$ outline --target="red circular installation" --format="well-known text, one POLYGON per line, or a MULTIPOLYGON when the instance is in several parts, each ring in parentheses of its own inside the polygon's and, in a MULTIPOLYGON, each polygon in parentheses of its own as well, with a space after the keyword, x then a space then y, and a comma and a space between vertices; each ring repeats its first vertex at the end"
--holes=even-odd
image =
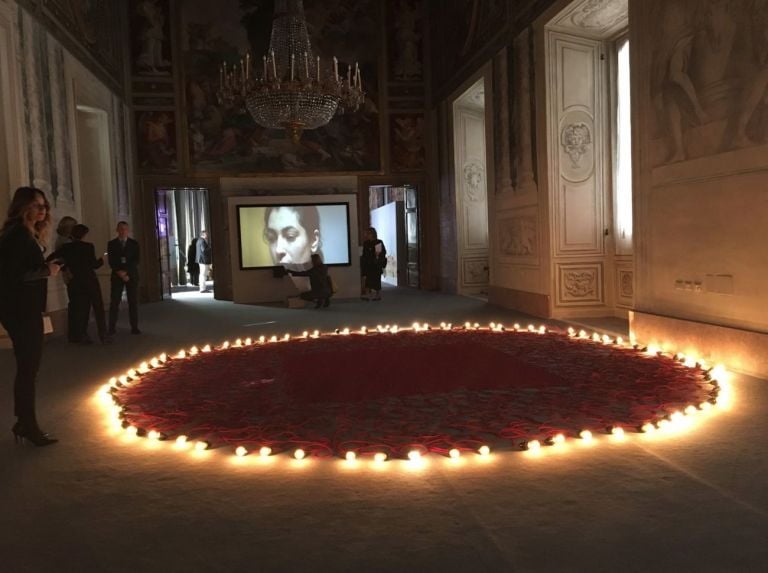
POLYGON ((342 456, 351 451, 362 455, 385 451, 390 457, 404 457, 413 450, 446 454, 452 449, 471 451, 486 443, 496 450, 515 449, 531 440, 545 441, 560 433, 573 438, 583 429, 597 434, 615 426, 632 432, 646 423, 655 422, 689 406, 712 400, 718 391, 701 368, 689 368, 667 356, 649 355, 641 350, 571 337, 557 332, 497 331, 489 329, 431 330, 427 331, 371 332, 296 338, 286 341, 232 347, 172 360, 140 376, 139 381, 114 388, 113 398, 120 407, 123 423, 145 432, 154 431, 169 439, 182 435, 219 447, 271 448, 274 453, 300 448, 313 456, 342 456))

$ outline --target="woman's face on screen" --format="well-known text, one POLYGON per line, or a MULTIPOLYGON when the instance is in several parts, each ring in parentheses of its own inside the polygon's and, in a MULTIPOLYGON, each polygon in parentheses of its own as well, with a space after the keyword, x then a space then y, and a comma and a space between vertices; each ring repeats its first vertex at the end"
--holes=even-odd
POLYGON ((274 264, 302 264, 309 263, 312 253, 316 251, 319 244, 319 230, 315 229, 307 230, 300 224, 298 210, 288 207, 280 207, 270 212, 265 235, 274 264))

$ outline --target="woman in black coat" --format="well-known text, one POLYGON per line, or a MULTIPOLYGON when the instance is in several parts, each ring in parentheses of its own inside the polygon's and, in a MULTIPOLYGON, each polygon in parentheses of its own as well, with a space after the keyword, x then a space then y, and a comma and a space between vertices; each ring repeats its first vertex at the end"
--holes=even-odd
POLYGON ((381 276, 386 266, 386 249, 382 241, 378 239, 376 229, 370 226, 365 233, 363 247, 363 252, 361 258, 361 273, 365 280, 365 293, 364 300, 372 300, 376 301, 381 300, 381 276))
POLYGON ((14 387, 15 413, 18 419, 12 430, 17 441, 27 439, 38 447, 52 444, 57 441, 41 430, 37 423, 35 407, 35 385, 42 355, 44 330, 43 317, 46 303, 47 277, 57 275, 61 267, 57 261, 44 262, 43 252, 51 222, 49 204, 42 190, 29 187, 23 187, 16 190, 8 212, 7 218, 0 230, 0 321, 12 340, 17 368, 14 387))

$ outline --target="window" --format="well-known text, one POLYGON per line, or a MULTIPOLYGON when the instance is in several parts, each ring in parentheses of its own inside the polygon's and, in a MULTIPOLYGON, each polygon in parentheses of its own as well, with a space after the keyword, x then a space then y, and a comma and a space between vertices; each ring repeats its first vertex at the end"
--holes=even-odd
POLYGON ((631 254, 633 226, 632 217, 632 164, 631 141, 630 86, 630 78, 629 41, 627 37, 616 42, 616 82, 615 91, 616 97, 615 170, 614 192, 615 210, 616 245, 617 254, 631 254))

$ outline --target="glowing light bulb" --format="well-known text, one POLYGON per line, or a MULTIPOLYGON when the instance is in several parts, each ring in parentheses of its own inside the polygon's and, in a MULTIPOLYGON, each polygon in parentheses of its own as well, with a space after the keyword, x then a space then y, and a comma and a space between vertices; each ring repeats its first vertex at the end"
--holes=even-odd
POLYGON ((496 324, 495 322, 491 322, 489 326, 490 329, 492 330, 496 328, 496 324))
POLYGON ((195 446, 195 450, 199 451, 203 451, 208 449, 209 445, 206 441, 196 441, 194 448, 195 446))
POLYGON ((137 377, 137 373, 136 369, 131 368, 126 373, 129 378, 135 378, 137 377))
POLYGON ((408 459, 411 461, 418 461, 420 460, 422 456, 420 452, 416 450, 413 450, 408 453, 408 459))
POLYGON ((367 334, 367 329, 364 325, 362 328, 361 326, 360 333, 363 334, 367 334))
POLYGON ((355 461, 357 456, 355 452, 353 451, 347 451, 345 455, 345 459, 350 462, 355 461))
POLYGON ((539 451, 541 448, 541 443, 537 440, 532 440, 528 442, 527 447, 529 451, 539 451))
POLYGON ((418 322, 414 322, 412 325, 412 329, 417 332, 420 330, 420 326, 418 322))
POLYGON ((541 325, 538 330, 539 334, 545 334, 546 332, 546 327, 543 325, 541 325))
POLYGON ((270 447, 264 446, 260 448, 259 452, 260 456, 265 457, 271 456, 272 450, 270 447))
POLYGON ((159 360, 156 358, 152 358, 152 359, 150 362, 152 368, 157 368, 160 364, 159 360))
POLYGON ((700 404, 699 407, 702 411, 707 411, 711 409, 713 405, 708 402, 704 402, 700 404))
POLYGON ((145 361, 140 364, 139 369, 140 372, 147 372, 149 369, 149 364, 145 361))
POLYGON ((470 329, 471 327, 471 323, 466 321, 464 325, 465 329, 470 329))
POLYGON ((533 324, 529 324, 527 328, 528 328, 528 331, 533 332, 535 330, 535 326, 533 324))
POLYGON ((387 454, 382 452, 377 452, 374 456, 374 461, 377 462, 383 462, 387 460, 387 454))
POLYGON ((653 433, 656 429, 656 428, 653 423, 648 422, 641 427, 641 430, 645 433, 653 433))
POLYGON ((211 346, 208 344, 207 344, 202 348, 202 352, 205 353, 210 353, 211 351, 211 346))
POLYGON ((625 432, 623 428, 618 426, 613 428, 611 432, 613 436, 620 439, 625 437, 625 432))
POLYGON ((342 330, 342 335, 349 335, 350 333, 350 329, 346 327, 342 330))
POLYGON ((446 328, 446 324, 445 322, 441 322, 440 324, 440 328, 444 329, 446 328))
POLYGON ((564 443, 566 439, 564 434, 560 433, 559 433, 552 437, 552 440, 553 444, 560 444, 564 443))
POLYGON ((580 338, 587 338, 587 334, 586 331, 582 329, 582 330, 578 331, 580 332, 578 333, 580 338))
POLYGON ((723 381, 727 378, 728 372, 724 365, 718 364, 712 369, 711 374, 712 378, 719 381, 723 381))
POLYGON ((647 354, 652 356, 657 354, 660 350, 657 346, 651 345, 649 345, 646 351, 647 354))
POLYGON ((319 330, 315 330, 312 335, 314 338, 318 338, 320 335, 320 334, 319 330))
POLYGON ((569 327, 567 331, 569 336, 574 336, 576 332, 574 328, 573 327, 569 327))
POLYGON ((479 323, 475 322, 474 324, 474 328, 477 329, 480 327, 479 323))
POLYGON ((659 421, 657 425, 659 430, 662 430, 667 429, 670 427, 671 423, 669 420, 663 419, 659 421))
POLYGON ((121 375, 118 380, 120 384, 124 385, 128 384, 128 377, 124 375, 121 375))
POLYGON ((176 355, 176 358, 181 359, 185 358, 186 357, 186 353, 184 350, 180 350, 176 355))
POLYGON ((283 337, 283 340, 286 341, 290 340, 290 336, 287 332, 283 337))
POLYGON ((224 341, 222 344, 222 349, 228 349, 230 346, 230 342, 228 341, 224 341))
POLYGON ((177 447, 186 447, 188 439, 186 435, 181 435, 177 437, 175 442, 177 447))
POLYGON ((485 445, 483 445, 478 449, 478 453, 483 456, 487 456, 490 454, 490 450, 489 446, 485 445))
POLYGON ((305 458, 306 454, 306 452, 302 449, 300 448, 295 450, 294 454, 294 458, 297 460, 301 460, 305 458))
POLYGON ((398 325, 393 325, 390 331, 392 332, 390 333, 396 333, 400 330, 399 329, 398 325))
POLYGON ((694 405, 690 405, 685 408, 684 413, 687 415, 692 415, 698 412, 694 405))
POLYGON ((198 354, 199 350, 196 346, 192 346, 189 351, 190 355, 194 355, 198 354))
POLYGON ((152 430, 148 432, 147 437, 148 439, 153 440, 159 440, 161 437, 161 433, 155 430, 152 430))
POLYGON ((131 425, 129 425, 126 429, 126 433, 130 436, 136 436, 138 432, 138 430, 135 426, 131 425))
POLYGON ((514 330, 518 331, 522 328, 521 327, 519 323, 515 323, 513 326, 514 330))
POLYGON ((166 353, 162 353, 159 358, 159 359, 161 363, 165 363, 168 359, 168 357, 166 353))
POLYGON ((449 454, 450 458, 454 459, 458 459, 461 455, 461 454, 460 450, 454 448, 449 451, 449 454))
POLYGON ((593 333, 592 338, 592 340, 596 342, 600 342, 601 340, 601 338, 599 334, 597 333, 593 333))
POLYGON ((605 344, 609 344, 612 342, 611 338, 607 335, 604 334, 602 337, 602 342, 605 344))
POLYGON ((262 344, 265 343, 266 338, 263 335, 259 337, 258 342, 262 344))
POLYGON ((303 338, 307 338, 309 336, 309 332, 307 331, 303 331, 302 336, 303 338))
POLYGON ((268 340, 272 343, 278 342, 277 341, 277 337, 278 336, 274 335, 268 340))
POLYGON ((623 345, 624 343, 624 339, 621 337, 617 337, 616 342, 617 345, 623 345))
POLYGON ((683 420, 684 416, 681 412, 677 411, 674 411, 670 416, 670 420, 673 422, 679 422, 683 420))
POLYGON ((586 441, 591 441, 593 438, 592 432, 588 430, 582 430, 579 434, 580 438, 586 441))
POLYGON ((111 377, 108 382, 109 384, 114 386, 118 381, 116 377, 111 377))
POLYGON ((235 455, 239 457, 243 457, 247 455, 248 452, 246 448, 242 446, 238 446, 235 451, 235 455))

